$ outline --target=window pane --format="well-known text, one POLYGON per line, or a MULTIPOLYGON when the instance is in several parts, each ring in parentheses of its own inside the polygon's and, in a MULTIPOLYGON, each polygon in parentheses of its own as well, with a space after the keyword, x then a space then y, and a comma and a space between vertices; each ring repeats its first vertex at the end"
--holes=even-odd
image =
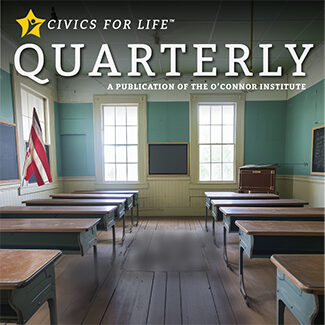
POLYGON ((211 106, 211 124, 222 124, 221 114, 222 108, 221 106, 211 106))
POLYGON ((232 143, 234 142, 233 135, 233 126, 223 126, 223 143, 232 143))
POLYGON ((232 105, 224 105, 223 108, 223 124, 233 124, 234 122, 234 106, 232 105))
POLYGON ((27 92, 28 100, 28 116, 31 117, 32 117, 33 112, 33 108, 37 105, 35 105, 35 97, 31 94, 27 92))
POLYGON ((110 127, 106 126, 104 128, 104 138, 103 140, 104 144, 115 144, 115 128, 114 126, 110 127))
POLYGON ((222 161, 221 150, 221 145, 213 145, 211 146, 212 148, 212 162, 220 162, 222 161))
POLYGON ((200 126, 199 129, 199 143, 210 143, 210 126, 200 126))
POLYGON ((211 180, 215 181, 222 180, 221 169, 221 163, 217 163, 219 164, 212 164, 212 169, 211 167, 212 171, 211 180))
POLYGON ((129 164, 127 165, 128 171, 128 181, 137 181, 138 179, 138 164, 129 164))
POLYGON ((115 181, 115 164, 105 164, 105 181, 115 181))
POLYGON ((127 143, 130 144, 137 144, 138 142, 138 130, 137 126, 128 126, 127 129, 127 143))
POLYGON ((126 144, 126 127, 124 126, 117 126, 116 129, 116 144, 126 144))
POLYGON ((202 163, 204 164, 200 164, 200 180, 203 181, 209 181, 210 179, 210 164, 208 163, 202 163))
POLYGON ((223 148, 223 161, 226 162, 233 162, 234 160, 234 146, 232 145, 224 145, 223 148))
POLYGON ((21 91, 21 95, 22 99, 21 97, 22 113, 23 115, 28 116, 29 113, 28 106, 27 92, 24 90, 21 91))
POLYGON ((44 101, 41 99, 37 97, 35 97, 35 106, 38 117, 40 121, 40 122, 44 122, 44 101))
POLYGON ((107 162, 115 162, 115 147, 113 146, 106 146, 108 145, 104 146, 104 161, 107 162))
POLYGON ((210 124, 210 106, 202 105, 200 105, 199 108, 199 124, 210 124))
POLYGON ((30 119, 24 116, 23 117, 23 135, 24 141, 28 141, 29 137, 30 129, 30 119))
POLYGON ((124 162, 125 164, 126 160, 126 146, 116 146, 116 162, 124 162))
POLYGON ((126 166, 128 165, 124 164, 116 164, 116 180, 119 181, 125 181, 127 180, 126 173, 126 166))
POLYGON ((116 125, 126 125, 126 108, 124 107, 117 106, 116 109, 116 125))
POLYGON ((221 143, 221 126, 211 126, 211 143, 221 143))
POLYGON ((223 164, 223 180, 228 181, 232 181, 233 179, 233 164, 231 163, 227 163, 223 164))
POLYGON ((137 125, 138 121, 137 123, 137 107, 135 106, 130 106, 128 107, 127 108, 127 124, 130 125, 137 125))
POLYGON ((115 123, 115 107, 113 106, 104 106, 103 112, 104 118, 104 125, 114 125, 115 123))
POLYGON ((138 147, 136 146, 128 146, 127 149, 127 158, 128 162, 138 162, 138 147))
POLYGON ((210 145, 201 145, 199 146, 200 150, 200 163, 205 162, 210 162, 210 145))

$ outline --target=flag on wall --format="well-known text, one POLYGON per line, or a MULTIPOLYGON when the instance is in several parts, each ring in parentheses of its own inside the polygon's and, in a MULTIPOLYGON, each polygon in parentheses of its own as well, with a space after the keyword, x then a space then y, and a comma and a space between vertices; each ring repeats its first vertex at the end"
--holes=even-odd
POLYGON ((32 125, 30 133, 23 171, 22 178, 28 181, 34 172, 37 181, 38 187, 47 183, 51 183, 52 181, 49 165, 46 153, 42 135, 42 131, 38 117, 34 107, 33 112, 32 125))

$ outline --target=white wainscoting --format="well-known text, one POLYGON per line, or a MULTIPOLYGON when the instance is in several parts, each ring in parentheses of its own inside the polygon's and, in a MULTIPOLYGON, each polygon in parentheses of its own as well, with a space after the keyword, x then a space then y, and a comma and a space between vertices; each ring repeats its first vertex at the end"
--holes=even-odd
POLYGON ((324 190, 325 180, 323 177, 301 176, 282 175, 278 175, 276 181, 277 182, 276 186, 281 198, 292 198, 301 199, 305 200, 309 202, 309 207, 324 207, 325 205, 324 190))

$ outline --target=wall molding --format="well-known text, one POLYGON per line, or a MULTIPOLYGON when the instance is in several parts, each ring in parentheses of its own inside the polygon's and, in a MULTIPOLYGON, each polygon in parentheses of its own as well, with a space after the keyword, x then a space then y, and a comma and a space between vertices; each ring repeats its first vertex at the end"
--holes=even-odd
POLYGON ((292 181, 303 182, 314 183, 318 183, 325 184, 325 178, 321 177, 312 176, 294 175, 277 175, 276 180, 283 180, 292 181))

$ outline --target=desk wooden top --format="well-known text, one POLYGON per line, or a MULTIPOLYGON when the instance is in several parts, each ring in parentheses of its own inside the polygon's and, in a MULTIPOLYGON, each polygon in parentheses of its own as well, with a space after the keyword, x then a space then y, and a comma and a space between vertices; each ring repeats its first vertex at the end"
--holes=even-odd
POLYGON ((91 206, 103 206, 107 205, 108 206, 112 205, 125 204, 126 199, 36 199, 32 200, 28 200, 24 201, 21 202, 27 205, 50 205, 48 206, 55 205, 68 205, 91 206))
POLYGON ((240 216, 250 217, 248 216, 255 217, 259 216, 280 217, 307 217, 305 216, 324 218, 324 208, 297 208, 293 207, 281 208, 273 207, 275 208, 261 207, 220 207, 220 211, 227 216, 235 216, 242 217, 240 216))
POLYGON ((295 206, 293 205, 299 206, 306 205, 309 203, 306 201, 295 199, 254 199, 252 200, 212 200, 211 203, 212 205, 222 207, 226 207, 230 206, 237 207, 244 207, 246 206, 253 207, 264 206, 262 207, 271 206, 269 207, 275 206, 279 207, 280 206, 295 206))
POLYGON ((214 199, 222 200, 223 199, 241 199, 245 200, 250 199, 279 199, 279 195, 268 193, 247 193, 227 192, 205 192, 205 196, 214 199))
POLYGON ((248 220, 237 220, 235 223, 243 232, 249 235, 272 236, 324 236, 324 222, 312 221, 280 221, 248 220))
POLYGON ((63 193, 59 194, 53 194, 49 196, 52 197, 56 199, 59 198, 64 199, 62 198, 71 199, 100 199, 127 198, 132 198, 133 196, 133 194, 122 194, 124 193, 118 194, 102 194, 84 193, 63 193))
POLYGON ((0 219, 0 232, 45 232, 62 232, 66 233, 71 232, 83 232, 87 231, 99 223, 100 219, 55 219, 31 219, 11 218, 9 219, 0 219))
POLYGON ((23 250, 1 249, 0 252, 0 290, 9 290, 18 288, 26 284, 31 280, 45 268, 56 260, 62 253, 58 250, 23 250))
POLYGON ((41 206, 9 206, 5 207, 0 207, 0 216, 6 214, 32 214, 37 215, 37 214, 60 215, 71 215, 69 214, 78 215, 101 215, 106 214, 116 209, 116 206, 45 206, 47 207, 41 206))
POLYGON ((320 254, 321 255, 272 255, 271 260, 275 266, 279 269, 300 289, 306 292, 311 293, 317 294, 324 295, 324 255, 320 254))
POLYGON ((77 193, 77 194, 81 193, 85 193, 101 194, 137 194, 140 192, 137 190, 78 190, 80 191, 75 191, 72 193, 77 193))

